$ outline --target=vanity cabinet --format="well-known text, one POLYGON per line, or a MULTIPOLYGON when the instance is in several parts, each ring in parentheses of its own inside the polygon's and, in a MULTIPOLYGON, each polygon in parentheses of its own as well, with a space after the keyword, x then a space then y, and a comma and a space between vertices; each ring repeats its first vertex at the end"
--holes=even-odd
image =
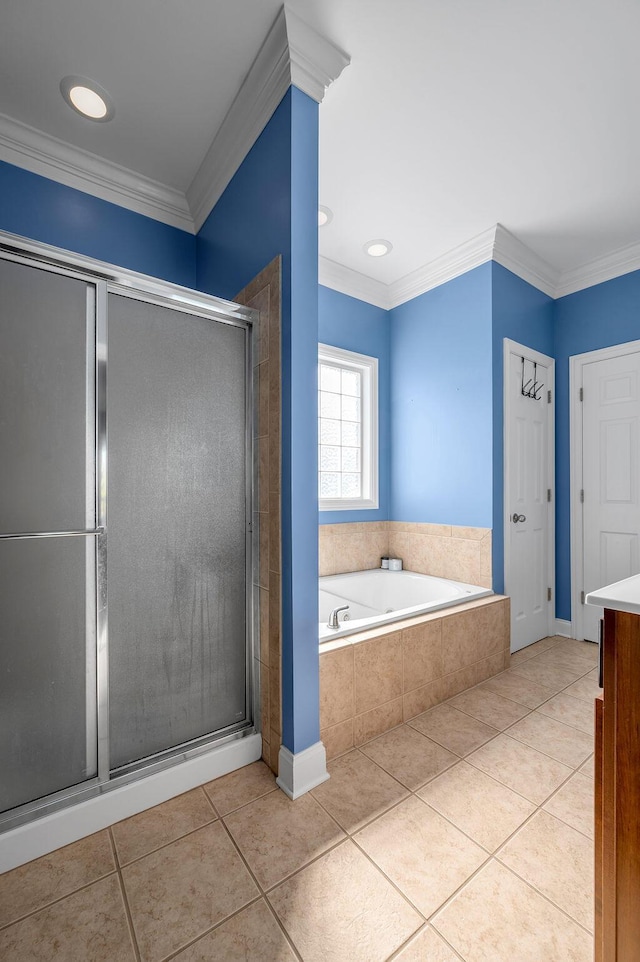
MULTIPOLYGON (((606 607, 601 652, 604 693, 595 700, 595 962, 640 962, 640 614, 630 610, 618 610, 606 607)), ((603 589, 589 598, 591 604, 604 603, 596 598, 608 590, 603 589)), ((616 598, 608 597, 609 603, 616 603, 616 598)))

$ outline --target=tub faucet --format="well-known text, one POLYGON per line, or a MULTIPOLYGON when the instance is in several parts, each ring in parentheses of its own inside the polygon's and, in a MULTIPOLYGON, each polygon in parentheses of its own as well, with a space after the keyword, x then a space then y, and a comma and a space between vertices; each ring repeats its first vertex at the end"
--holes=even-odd
POLYGON ((337 629, 340 627, 338 619, 338 614, 343 611, 349 610, 350 605, 346 605, 334 608, 330 613, 329 619, 327 625, 328 628, 333 629, 337 629))

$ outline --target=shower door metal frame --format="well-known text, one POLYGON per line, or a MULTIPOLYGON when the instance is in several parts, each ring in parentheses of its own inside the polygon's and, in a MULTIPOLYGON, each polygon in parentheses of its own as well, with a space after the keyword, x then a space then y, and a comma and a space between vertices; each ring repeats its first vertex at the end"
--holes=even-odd
POLYGON ((95 314, 95 529, 60 532, 8 533, 3 540, 27 537, 95 537, 95 622, 97 775, 75 785, 0 814, 0 833, 108 791, 209 751, 214 747, 248 736, 259 730, 260 708, 259 702, 260 682, 256 648, 259 641, 259 621, 254 600, 256 590, 253 583, 254 555, 258 532, 254 530, 255 481, 254 408, 253 371, 257 311, 231 302, 43 244, 0 231, 0 258, 84 281, 96 295, 92 298, 95 314), (245 720, 213 733, 209 733, 118 769, 111 769, 109 755, 109 668, 107 551, 108 535, 108 426, 107 422, 108 328, 107 298, 109 294, 117 294, 245 330, 245 560, 245 659, 245 720))

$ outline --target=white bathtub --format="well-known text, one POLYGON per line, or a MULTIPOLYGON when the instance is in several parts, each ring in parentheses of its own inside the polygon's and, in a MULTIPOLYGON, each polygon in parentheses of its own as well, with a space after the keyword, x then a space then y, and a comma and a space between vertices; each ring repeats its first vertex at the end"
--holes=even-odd
POLYGON ((408 571, 395 572, 376 569, 365 571, 323 577, 319 579, 319 639, 321 643, 376 626, 434 611, 493 594, 491 589, 447 580, 408 571), (339 629, 333 629, 327 627, 331 609, 349 604, 349 611, 339 613, 339 629))

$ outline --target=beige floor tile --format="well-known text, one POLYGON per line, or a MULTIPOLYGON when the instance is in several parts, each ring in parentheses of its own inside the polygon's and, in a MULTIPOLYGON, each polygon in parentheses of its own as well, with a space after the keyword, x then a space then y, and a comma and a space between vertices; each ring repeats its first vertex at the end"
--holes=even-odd
POLYGON ((411 720, 410 726, 457 755, 463 757, 483 744, 496 735, 498 731, 475 718, 459 710, 448 704, 443 704, 411 720))
POLYGON ((135 956, 118 879, 114 874, 93 884, 0 931, 0 958, 5 962, 50 962, 55 959, 61 962, 135 962, 135 956))
POLYGON ((595 669, 584 676, 566 689, 565 694, 584 701, 588 703, 592 706, 595 699, 602 691, 598 684, 598 671, 595 669))
POLYGON ((108 832, 102 831, 0 875, 0 927, 35 911, 114 871, 115 864, 108 832))
POLYGON ((562 692, 551 699, 539 708, 538 711, 581 731, 593 737, 595 729, 595 711, 593 703, 587 703, 562 692))
POLYGON ((353 832, 384 812, 408 795, 407 789, 359 751, 353 751, 329 764, 328 769, 331 778, 312 791, 312 795, 347 832, 353 832))
POLYGON ((528 713, 527 708, 499 695, 481 688, 475 688, 462 693, 450 701, 451 705, 498 730, 503 730, 528 713))
POLYGON ((112 829, 119 862, 123 865, 156 849, 214 820, 216 816, 202 789, 198 788, 170 800, 114 825, 112 829))
POLYGON ((556 794, 545 803, 544 809, 592 839, 594 836, 594 812, 595 808, 594 795, 594 780, 586 775, 577 772, 556 794))
POLYGON ((584 764, 579 770, 583 774, 593 779, 595 775, 595 755, 592 755, 584 764))
POLYGON ((491 691, 525 706, 530 709, 536 708, 552 696, 554 692, 523 677, 523 676, 509 670, 493 677, 482 684, 479 688, 491 691))
POLYGON ((459 962, 459 958, 434 930, 431 926, 426 926, 396 958, 397 962, 459 962))
POLYGON ((599 651, 597 643, 566 638, 561 641, 561 647, 563 651, 581 655, 584 658, 591 661, 594 665, 598 663, 599 651))
POLYGON ((261 798, 226 817, 225 822, 260 884, 267 890, 344 838, 344 834, 335 822, 310 795, 305 795, 292 802, 283 792, 279 791, 261 798))
POLYGON ((461 762, 426 785, 418 794, 429 804, 487 850, 493 852, 536 810, 534 805, 481 771, 465 763, 461 762))
POLYGON ((175 962, 248 962, 295 962, 296 957, 282 931, 264 900, 260 900, 244 909, 238 914, 225 922, 174 957, 175 962))
POLYGON ((154 962, 179 949, 214 925, 240 909, 258 895, 257 888, 220 821, 206 826, 123 868, 122 874, 142 962, 154 962))
POLYGON ((361 750, 394 778, 413 791, 425 784, 428 780, 458 761, 458 757, 429 739, 413 728, 405 725, 386 733, 363 746, 361 750))
POLYGON ((541 804, 572 773, 570 768, 506 735, 502 734, 492 741, 483 746, 467 758, 468 762, 536 804, 541 804))
POLYGON ((516 664, 518 664, 530 659, 555 646, 560 643, 560 639, 556 636, 552 636, 541 640, 518 651, 511 655, 511 661, 512 667, 516 664))
POLYGON ((260 760, 206 784, 204 788, 219 814, 223 816, 248 803, 277 789, 274 775, 265 763, 260 760))
POLYGON ((573 673, 576 677, 580 677, 593 669, 594 663, 591 658, 564 649, 564 646, 561 645, 543 653, 537 657, 536 664, 541 665, 545 665, 549 667, 573 673))
POLYGON ((593 739, 594 738, 536 710, 508 729, 507 734, 572 768, 577 769, 593 751, 593 739))
POLYGON ((593 962, 593 940, 582 928, 502 865, 492 861, 469 883, 433 921, 434 926, 467 962, 573 962, 593 962))
POLYGON ((569 671, 539 663, 539 659, 535 658, 511 668, 511 670, 533 682, 551 690, 553 693, 557 693, 577 680, 579 673, 569 671))
POLYGON ((469 839, 431 808, 418 798, 412 797, 402 803, 358 833, 356 840, 372 859, 425 916, 431 915, 487 858, 486 852, 469 839))
POLYGON ((305 962, 384 962, 422 923, 422 919, 357 848, 351 841, 347 841, 274 889, 269 896, 270 901, 305 962))
POLYGON ((540 810, 505 846, 497 857, 524 880, 533 886, 583 926, 593 932, 593 871, 594 849, 593 842, 582 834, 546 812, 540 810))

